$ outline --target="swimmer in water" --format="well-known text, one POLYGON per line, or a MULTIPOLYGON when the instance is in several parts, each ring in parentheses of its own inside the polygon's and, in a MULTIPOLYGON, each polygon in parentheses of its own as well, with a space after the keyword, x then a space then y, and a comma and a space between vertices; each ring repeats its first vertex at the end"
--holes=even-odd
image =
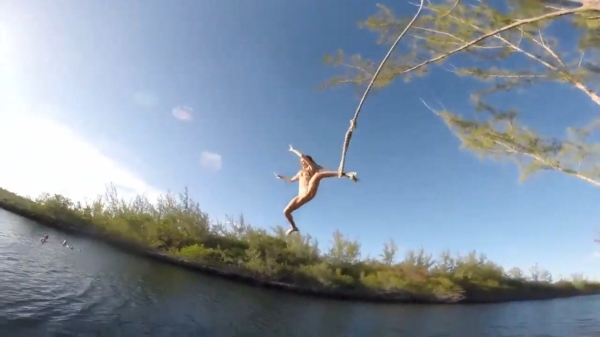
MULTIPOLYGON (((322 166, 318 165, 311 156, 303 154, 290 145, 289 151, 294 153, 300 157, 300 162, 301 168, 297 174, 293 177, 287 177, 275 174, 276 178, 291 182, 299 181, 299 195, 292 199, 284 210, 284 214, 291 226, 285 234, 288 235, 299 230, 294 221, 292 214, 293 212, 312 200, 316 195, 318 191, 320 181, 325 178, 329 178, 340 177, 338 171, 324 171, 322 166)), ((348 178, 355 182, 359 181, 355 172, 343 172, 341 176, 348 178)))

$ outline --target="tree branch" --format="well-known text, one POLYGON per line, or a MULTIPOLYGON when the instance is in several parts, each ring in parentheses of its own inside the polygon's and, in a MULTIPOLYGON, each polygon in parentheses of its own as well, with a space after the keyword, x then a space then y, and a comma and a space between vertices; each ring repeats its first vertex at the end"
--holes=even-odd
POLYGON ((442 17, 449 15, 454 9, 454 8, 458 6, 460 2, 460 0, 457 0, 447 13, 441 16, 442 17))
POLYGON ((509 145, 502 142, 498 140, 494 140, 495 143, 503 147, 508 151, 521 154, 531 158, 532 159, 537 161, 543 165, 553 169, 560 172, 567 174, 585 181, 594 185, 600 188, 600 181, 595 180, 572 170, 566 169, 556 164, 551 163, 542 157, 531 152, 526 150, 519 150, 514 148, 509 145))
MULTIPOLYGON (((493 78, 545 78, 549 77, 547 75, 527 74, 483 74, 477 73, 464 69, 463 70, 464 74, 468 75, 484 77, 493 78)), ((457 69, 457 67, 452 65, 453 69, 444 69, 447 71, 454 73, 458 75, 461 75, 457 69)))
POLYGON ((405 74, 432 63, 439 61, 468 48, 488 38, 509 30, 519 27, 523 25, 558 17, 569 15, 588 10, 600 10, 600 4, 589 3, 585 2, 581 7, 570 9, 565 9, 556 11, 531 18, 518 20, 511 24, 502 27, 485 34, 466 43, 464 45, 453 50, 413 66, 401 72, 399 75, 405 74))
POLYGON ((357 70, 362 73, 368 77, 372 77, 373 75, 372 73, 368 71, 364 68, 359 66, 346 63, 340 63, 340 65, 351 68, 357 70))
MULTIPOLYGON (((528 57, 540 63, 546 67, 561 74, 565 75, 567 81, 590 97, 591 100, 598 105, 600 105, 600 96, 595 92, 590 89, 583 83, 572 78, 570 74, 564 70, 569 70, 565 68, 563 70, 559 69, 555 66, 545 61, 540 57, 528 52, 521 48, 520 48, 518 44, 515 44, 502 37, 499 33, 492 36, 507 44, 511 48, 516 51, 522 53, 528 57)), ((462 23, 470 25, 471 27, 480 31, 484 31, 481 28, 475 25, 468 23, 463 20, 453 16, 451 17, 462 23)), ((524 35, 523 29, 521 30, 522 36, 524 35)), ((532 38, 536 43, 536 40, 532 38)), ((548 50, 551 50, 548 46, 548 50)), ((553 55, 555 53, 552 50, 553 55)), ((600 8, 600 3, 598 5, 600 8)))
MULTIPOLYGON (((504 153, 519 154, 528 157, 544 166, 560 172, 564 173, 592 184, 600 188, 600 181, 591 178, 574 170, 564 168, 559 165, 548 160, 531 149, 524 146, 513 144, 508 144, 501 139, 506 137, 502 135, 495 130, 491 129, 491 140, 497 145, 504 149, 504 153)), ((439 116, 443 114, 430 107, 421 97, 421 101, 430 111, 439 116)), ((486 152, 498 154, 502 154, 502 151, 493 149, 485 149, 486 152)), ((446 124, 451 128, 451 125, 446 124)))
POLYGON ((545 44, 541 30, 538 31, 538 32, 540 39, 539 41, 532 37, 531 40, 540 46, 550 54, 563 68, 567 68, 567 67, 560 57, 549 47, 545 44))
MULTIPOLYGON (((463 43, 463 44, 468 42, 464 40, 451 33, 439 31, 434 29, 421 27, 413 27, 413 29, 421 30, 433 33, 450 37, 458 41, 463 43)), ((486 49, 496 49, 503 48, 503 46, 480 46, 474 45, 471 47, 475 48, 486 49)), ((410 35, 416 38, 425 39, 427 39, 416 35, 410 35)))

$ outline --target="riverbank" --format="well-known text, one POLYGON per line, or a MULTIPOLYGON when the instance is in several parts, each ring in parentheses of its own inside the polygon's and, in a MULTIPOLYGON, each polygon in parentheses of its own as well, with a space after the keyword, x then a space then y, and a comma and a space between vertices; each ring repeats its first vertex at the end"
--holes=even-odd
POLYGON ((65 224, 29 211, 6 205, 0 201, 0 208, 59 231, 99 241, 130 254, 148 258, 164 263, 185 268, 189 270, 220 277, 250 285, 266 288, 281 290, 303 295, 340 300, 358 301, 380 303, 450 303, 461 301, 461 298, 444 300, 441 296, 439 299, 402 292, 381 293, 338 290, 324 288, 298 286, 293 284, 273 281, 252 275, 236 268, 223 268, 213 267, 171 255, 163 251, 150 249, 139 244, 99 232, 84 230, 75 226, 65 224))
MULTIPOLYGON (((12 199, 0 196, 0 208, 61 231, 102 241, 123 251, 200 272, 260 287, 277 289, 300 294, 343 300, 389 303, 489 303, 550 299, 585 295, 600 294, 600 285, 588 282, 534 282, 500 276, 491 262, 473 262, 468 271, 468 260, 454 263, 453 272, 432 268, 433 263, 422 254, 399 264, 387 265, 376 261, 364 262, 325 261, 325 258, 308 252, 298 253, 299 248, 312 246, 306 243, 294 246, 294 242, 287 242, 257 230, 248 230, 250 234, 245 243, 238 239, 216 237, 214 233, 200 233, 207 230, 199 225, 193 226, 202 229, 193 235, 187 232, 178 239, 174 233, 186 232, 179 225, 176 232, 167 232, 174 228, 157 226, 150 229, 150 218, 133 217, 125 223, 123 215, 101 213, 99 208, 94 219, 92 208, 82 208, 81 214, 70 210, 77 207, 65 200, 33 202, 15 195, 12 199), (139 239, 140 233, 134 234, 127 232, 136 229, 150 238, 139 239), (473 272, 488 276, 482 277, 473 272)), ((157 223, 166 226, 164 221, 157 223)))

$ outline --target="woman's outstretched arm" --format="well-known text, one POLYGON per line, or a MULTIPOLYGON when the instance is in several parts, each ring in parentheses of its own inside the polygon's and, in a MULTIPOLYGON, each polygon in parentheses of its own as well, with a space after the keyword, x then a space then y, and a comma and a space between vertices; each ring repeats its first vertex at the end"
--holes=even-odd
POLYGON ((299 151, 293 148, 293 147, 290 143, 289 147, 289 151, 294 153, 301 158, 305 160, 305 162, 309 164, 313 172, 316 172, 322 169, 323 167, 320 166, 315 163, 310 157, 303 154, 299 151))
POLYGON ((276 178, 279 179, 289 182, 294 182, 298 180, 300 176, 300 172, 299 172, 293 177, 288 177, 276 174, 275 175, 276 178))
POLYGON ((297 156, 302 158, 303 156, 303 154, 299 151, 293 148, 293 147, 290 143, 289 147, 289 151, 292 152, 297 155, 297 156))

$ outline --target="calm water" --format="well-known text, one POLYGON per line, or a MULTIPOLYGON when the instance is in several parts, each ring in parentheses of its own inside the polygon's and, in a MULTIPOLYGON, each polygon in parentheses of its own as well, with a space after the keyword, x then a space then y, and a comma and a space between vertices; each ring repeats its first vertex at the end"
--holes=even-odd
POLYGON ((0 336, 274 336, 475 336, 600 336, 600 296, 549 301, 475 306, 425 306, 357 304, 300 297, 284 293, 253 288, 201 275, 121 253, 100 243, 68 236, 7 212, 0 210, 0 336), (39 240, 45 233, 50 235, 49 241, 42 245, 39 240), (62 239, 67 239, 73 250, 61 246, 62 239))

